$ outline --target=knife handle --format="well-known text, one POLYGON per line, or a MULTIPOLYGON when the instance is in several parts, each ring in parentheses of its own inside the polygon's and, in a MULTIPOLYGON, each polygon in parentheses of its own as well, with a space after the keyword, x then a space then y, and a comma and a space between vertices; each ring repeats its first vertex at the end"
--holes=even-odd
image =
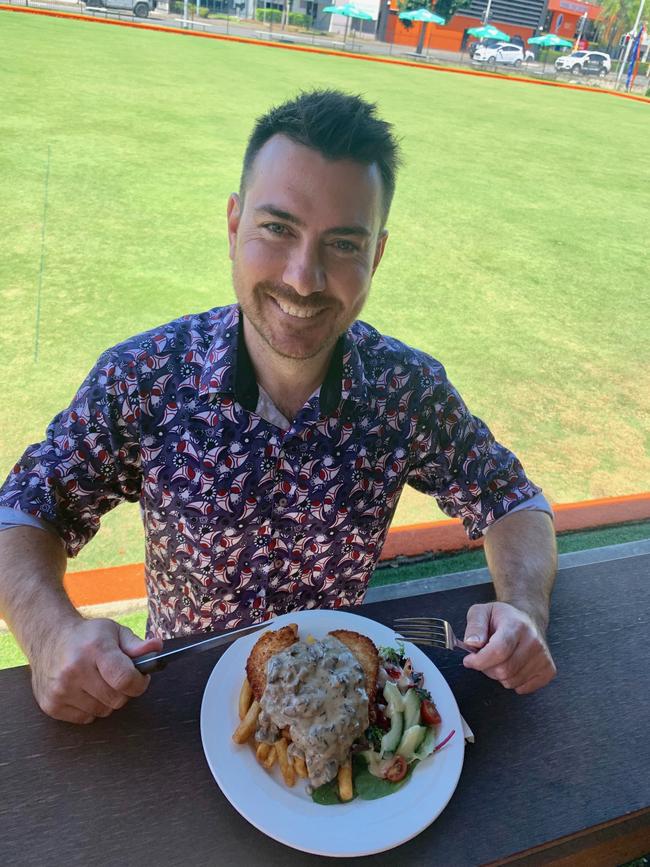
POLYGON ((156 652, 151 652, 133 659, 133 663, 138 671, 139 671, 143 674, 150 674, 165 668, 168 660, 164 658, 161 658, 160 654, 156 652))

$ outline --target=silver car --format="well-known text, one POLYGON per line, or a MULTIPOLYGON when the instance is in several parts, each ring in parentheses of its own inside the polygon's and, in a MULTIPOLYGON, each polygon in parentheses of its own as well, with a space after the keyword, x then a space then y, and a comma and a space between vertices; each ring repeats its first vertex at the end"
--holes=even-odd
POLYGON ((494 66, 498 64, 511 65, 515 67, 520 67, 523 62, 533 58, 532 52, 523 50, 521 46, 504 42, 500 42, 495 45, 478 45, 472 57, 473 62, 480 63, 484 63, 489 66, 494 66))
POLYGON ((154 10, 157 6, 157 0, 84 0, 86 6, 89 7, 132 11, 135 17, 148 18, 150 11, 154 10))
POLYGON ((559 57, 555 62, 555 67, 558 72, 568 72, 574 75, 593 74, 600 74, 602 78, 611 71, 611 59, 609 54, 602 52, 581 50, 559 57))

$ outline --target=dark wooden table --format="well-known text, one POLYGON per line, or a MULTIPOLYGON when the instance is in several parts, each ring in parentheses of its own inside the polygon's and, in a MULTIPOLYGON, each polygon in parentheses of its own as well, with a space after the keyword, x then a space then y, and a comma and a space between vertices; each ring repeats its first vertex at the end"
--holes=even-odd
MULTIPOLYGON (((555 682, 537 694, 521 697, 462 667, 462 655, 433 650, 430 655, 453 689, 461 710, 476 735, 476 743, 468 746, 459 785, 447 808, 429 828, 397 850, 373 856, 373 865, 460 867, 492 863, 615 865, 650 851, 650 785, 648 612, 650 608, 650 555, 563 570, 558 577, 549 640, 560 672, 555 682)), ((109 718, 81 728, 45 718, 32 699, 28 667, 0 671, 0 863, 4 865, 80 865, 84 867, 166 865, 311 865, 329 860, 295 851, 264 836, 239 816, 222 795, 203 758, 198 719, 203 689, 218 653, 189 657, 155 676, 146 695, 109 718)), ((390 625, 394 617, 426 610, 446 616, 462 634, 465 613, 471 602, 491 599, 491 585, 486 584, 362 606, 359 613, 390 625)))

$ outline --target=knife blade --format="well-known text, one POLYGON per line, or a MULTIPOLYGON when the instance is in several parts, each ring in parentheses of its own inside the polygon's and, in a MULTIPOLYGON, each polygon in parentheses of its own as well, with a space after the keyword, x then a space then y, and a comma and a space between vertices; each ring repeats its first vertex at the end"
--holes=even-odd
POLYGON ((167 651, 149 653, 133 659, 133 664, 143 674, 149 674, 163 669, 168 664, 184 654, 202 653, 216 647, 231 643, 240 637, 254 632, 268 626, 271 622, 270 620, 240 629, 221 634, 183 647, 167 651))

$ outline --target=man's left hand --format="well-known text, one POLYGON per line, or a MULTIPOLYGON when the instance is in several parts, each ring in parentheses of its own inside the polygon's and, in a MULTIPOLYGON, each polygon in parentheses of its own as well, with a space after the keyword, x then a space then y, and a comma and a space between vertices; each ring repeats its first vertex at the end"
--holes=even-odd
POLYGON ((475 604, 468 611, 464 643, 477 648, 479 652, 468 654, 463 661, 465 667, 477 670, 498 681, 507 689, 513 689, 519 694, 531 693, 549 683, 556 676, 556 668, 541 630, 529 615, 512 605, 502 602, 475 604))

